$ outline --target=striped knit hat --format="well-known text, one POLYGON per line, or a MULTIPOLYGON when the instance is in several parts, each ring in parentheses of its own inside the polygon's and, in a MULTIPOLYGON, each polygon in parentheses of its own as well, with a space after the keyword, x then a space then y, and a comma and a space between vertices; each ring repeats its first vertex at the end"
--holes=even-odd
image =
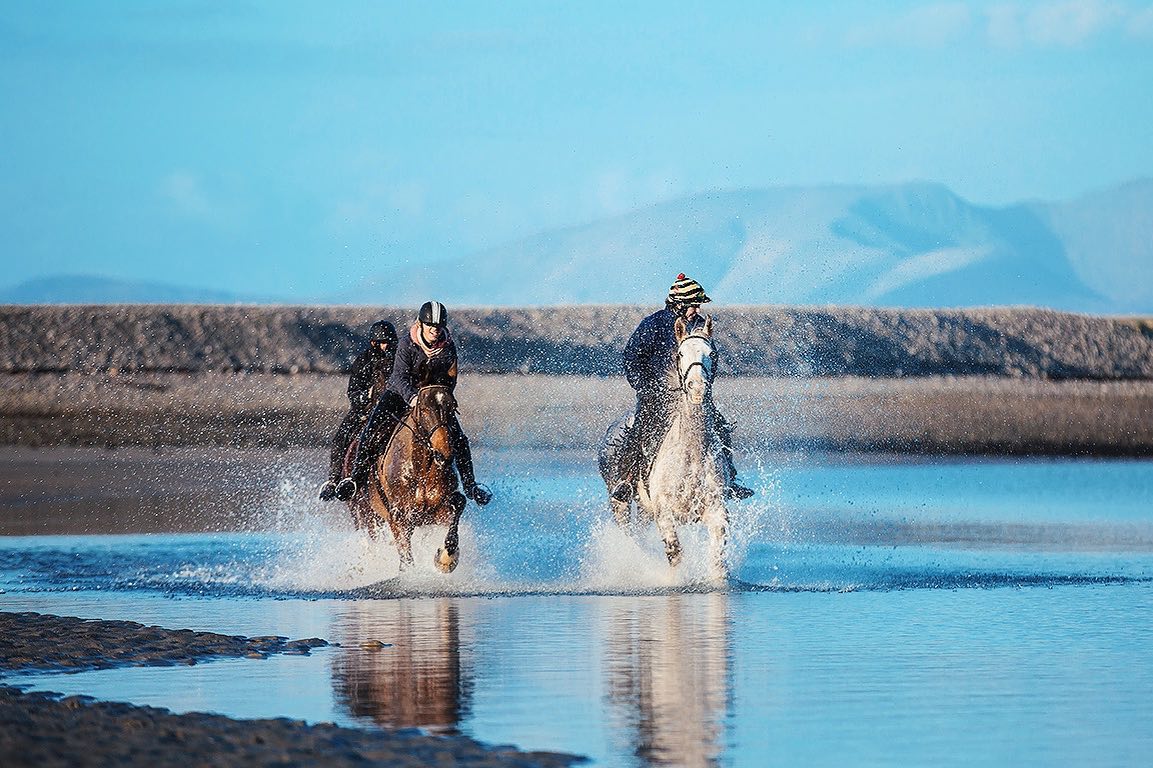
POLYGON ((675 281, 669 290, 668 301, 679 306, 698 306, 711 301, 700 284, 681 273, 677 277, 675 281))

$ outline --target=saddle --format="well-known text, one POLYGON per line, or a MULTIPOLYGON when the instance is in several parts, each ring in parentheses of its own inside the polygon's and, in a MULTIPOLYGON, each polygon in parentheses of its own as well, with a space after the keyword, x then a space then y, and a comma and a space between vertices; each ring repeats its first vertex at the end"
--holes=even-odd
POLYGON ((366 469, 369 462, 386 451, 394 438, 407 414, 407 408, 398 416, 395 407, 391 408, 382 399, 371 412, 364 426, 352 439, 345 454, 343 468, 345 477, 354 476, 358 469, 362 472, 366 469), (364 447, 367 452, 364 456, 360 456, 362 439, 368 432, 364 447))

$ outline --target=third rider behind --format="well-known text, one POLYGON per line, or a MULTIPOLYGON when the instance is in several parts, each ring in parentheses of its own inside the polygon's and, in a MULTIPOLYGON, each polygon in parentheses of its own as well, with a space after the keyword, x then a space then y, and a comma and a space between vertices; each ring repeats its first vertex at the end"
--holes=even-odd
POLYGON ((368 346, 356 359, 353 364, 347 390, 350 406, 347 414, 339 426, 331 441, 329 479, 321 486, 320 500, 330 500, 337 497, 344 499, 351 498, 356 485, 345 483, 345 492, 338 491, 346 453, 354 437, 364 429, 370 414, 385 392, 387 382, 393 370, 393 362, 397 346, 397 333, 391 322, 381 320, 374 323, 370 329, 368 346))
MULTIPOLYGON (((711 300, 700 284, 681 273, 670 288, 664 308, 644 319, 631 336, 624 353, 624 366, 627 380, 638 396, 635 419, 626 436, 620 459, 620 481, 612 492, 613 499, 626 502, 631 499, 637 476, 642 470, 645 447, 662 439, 667 428, 672 407, 670 398, 676 379, 674 360, 677 343, 674 332, 674 324, 678 317, 683 318, 690 330, 705 321, 700 314, 700 307, 711 300)), ((725 492, 729 498, 744 499, 754 494, 752 490, 736 482, 736 472, 732 456, 732 427, 716 409, 710 394, 706 405, 714 414, 723 450, 724 473, 727 484, 725 492)))
MULTIPOLYGON (((399 340, 395 362, 387 387, 389 392, 394 393, 411 408, 419 388, 428 385, 444 385, 455 390, 458 370, 456 346, 447 330, 448 312, 440 302, 430 300, 421 306, 417 320, 399 340)), ((469 443, 454 413, 450 425, 454 455, 465 495, 481 506, 491 501, 491 493, 476 483, 469 443)))

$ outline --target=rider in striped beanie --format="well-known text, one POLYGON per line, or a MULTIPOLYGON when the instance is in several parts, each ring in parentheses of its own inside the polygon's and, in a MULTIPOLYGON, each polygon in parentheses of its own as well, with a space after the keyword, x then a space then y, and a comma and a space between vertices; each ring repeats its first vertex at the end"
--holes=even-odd
MULTIPOLYGON (((624 353, 624 367, 627 380, 637 394, 637 407, 632 427, 625 434, 619 460, 621 479, 610 494, 619 501, 631 500, 637 476, 643 470, 642 461, 645 446, 654 447, 668 428, 671 409, 669 380, 676 378, 673 362, 677 345, 673 327, 678 318, 684 319, 689 330, 704 322, 699 310, 703 304, 711 301, 699 283, 682 273, 677 276, 666 297, 665 308, 645 318, 631 336, 624 353)), ((725 449, 722 454, 725 461, 726 493, 730 498, 743 499, 753 495, 753 491, 736 482, 736 470, 732 460, 732 425, 717 411, 710 397, 708 403, 714 414, 719 435, 725 449)))
POLYGON ((691 307, 699 308, 703 304, 711 301, 700 284, 694 280, 681 273, 670 288, 665 304, 687 309, 691 307))

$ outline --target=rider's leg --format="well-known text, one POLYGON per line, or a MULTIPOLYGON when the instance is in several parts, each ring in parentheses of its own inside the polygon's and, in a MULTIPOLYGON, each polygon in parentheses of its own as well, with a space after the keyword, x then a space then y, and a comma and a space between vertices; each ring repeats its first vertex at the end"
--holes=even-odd
POLYGON ((638 396, 636 414, 632 424, 627 430, 618 465, 618 482, 610 492, 611 498, 625 503, 632 499, 637 477, 642 469, 646 439, 652 439, 652 435, 664 432, 660 429, 662 404, 658 398, 638 396))
POLYGON ((391 392, 386 392, 378 398, 360 432, 360 442, 356 444, 356 454, 353 458, 352 479, 359 483, 366 481, 372 469, 372 464, 385 448, 397 423, 404 418, 408 407, 397 395, 391 392))
POLYGON ((634 418, 631 424, 626 426, 624 430, 624 439, 618 455, 617 482, 610 492, 611 497, 617 501, 626 502, 631 501, 633 494, 633 486, 639 461, 640 445, 640 435, 639 418, 634 418))
POLYGON ((357 448, 352 461, 349 476, 341 480, 336 487, 336 497, 342 500, 347 500, 353 496, 357 488, 362 486, 367 482, 373 463, 382 450, 383 444, 399 417, 397 410, 397 401, 386 396, 391 393, 386 394, 377 400, 371 411, 364 420, 359 433, 357 448))
POLYGON ((372 462, 379 448, 378 427, 381 420, 381 403, 379 400, 369 415, 360 432, 357 450, 353 458, 350 476, 360 484, 367 478, 370 471, 372 462))
POLYGON ((754 491, 736 481, 737 472, 734 461, 733 440, 734 426, 713 405, 712 409, 718 436, 720 440, 722 449, 720 453, 725 483, 725 497, 741 500, 754 496, 754 491))
POLYGON ((331 441, 330 452, 330 464, 328 478, 325 483, 321 486, 320 495, 321 500, 329 500, 335 498, 337 485, 340 481, 343 473, 343 461, 349 445, 364 414, 352 408, 346 415, 338 427, 331 441))
POLYGON ((452 416, 450 427, 450 433, 453 444, 453 452, 465 495, 481 506, 488 504, 492 497, 491 493, 477 485, 475 477, 470 445, 468 439, 455 416, 452 416))

